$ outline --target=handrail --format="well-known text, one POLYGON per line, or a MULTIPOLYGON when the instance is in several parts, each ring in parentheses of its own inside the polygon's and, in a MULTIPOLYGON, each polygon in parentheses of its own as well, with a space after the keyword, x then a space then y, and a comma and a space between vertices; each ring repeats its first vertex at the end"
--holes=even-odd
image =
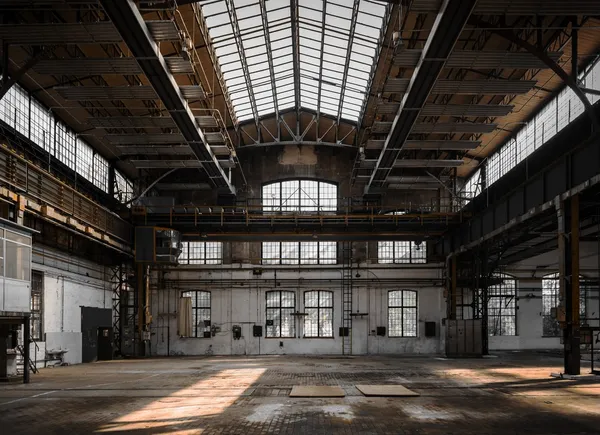
POLYGON ((0 146, 0 181, 23 192, 28 196, 36 199, 45 205, 49 205, 59 210, 67 215, 75 217, 90 226, 124 242, 129 243, 131 239, 131 225, 109 210, 103 207, 41 168, 30 162, 5 146, 0 146))

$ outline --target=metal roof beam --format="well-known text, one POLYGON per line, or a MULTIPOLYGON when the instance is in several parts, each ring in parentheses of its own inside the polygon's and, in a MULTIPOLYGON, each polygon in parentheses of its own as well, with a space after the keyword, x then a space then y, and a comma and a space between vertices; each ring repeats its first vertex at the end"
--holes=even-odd
POLYGON ((457 140, 407 140, 404 145, 404 150, 472 150, 477 148, 481 145, 481 141, 457 140))
POLYGON ((414 72, 407 90, 400 105, 400 109, 394 120, 392 130, 387 137, 386 142, 368 182, 365 187, 366 194, 372 186, 382 187, 395 164, 401 149, 419 115, 419 110, 406 111, 401 109, 408 108, 419 109, 423 107, 444 65, 467 21, 477 0, 445 0, 437 16, 424 48, 422 56, 414 72), (391 148, 391 144, 396 145, 391 148))
POLYGON ((164 146, 126 146, 116 146, 116 148, 119 152, 121 156, 134 155, 132 156, 156 155, 161 156, 165 155, 172 156, 179 156, 183 155, 190 156, 194 155, 190 147, 186 145, 164 146))
POLYGON ((195 121, 194 116, 168 68, 156 42, 152 38, 151 34, 133 0, 123 0, 116 2, 112 0, 100 0, 103 7, 133 54, 137 59, 152 86, 173 118, 183 136, 194 152, 198 159, 204 162, 203 166, 211 180, 219 187, 224 187, 231 193, 235 194, 235 188, 231 183, 219 163, 216 157, 206 142, 203 134, 198 127, 195 121))
POLYGON ((437 160, 415 159, 401 159, 394 162, 393 167, 396 168, 451 168, 460 166, 464 164, 464 161, 459 159, 457 160, 437 160))

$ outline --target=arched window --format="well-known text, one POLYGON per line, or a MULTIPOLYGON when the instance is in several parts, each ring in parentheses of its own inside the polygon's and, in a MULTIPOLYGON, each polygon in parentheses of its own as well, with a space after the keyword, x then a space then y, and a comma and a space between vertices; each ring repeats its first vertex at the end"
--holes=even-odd
MULTIPOLYGON (((552 311, 559 306, 559 290, 560 286, 559 277, 559 273, 553 273, 544 276, 542 280, 542 305, 543 327, 543 336, 547 336, 552 337, 561 336, 561 330, 560 325, 556 318, 556 314, 552 311)), ((584 277, 580 276, 580 320, 586 319, 586 309, 587 287, 584 277)))
POLYGON ((306 291, 304 294, 304 306, 306 315, 304 319, 304 337, 311 338, 318 338, 333 337, 333 292, 329 291, 306 291))
POLYGON ((488 334, 491 336, 509 336, 516 335, 516 281, 514 277, 506 274, 496 274, 493 279, 498 282, 488 288, 488 300, 487 304, 488 314, 488 334))
POLYGON ((295 292, 291 291, 268 291, 266 294, 266 338, 291 338, 295 337, 295 322, 294 318, 295 306, 295 292))
POLYGON ((320 181, 301 179, 265 183, 262 188, 262 201, 263 211, 274 213, 294 213, 335 212, 337 208, 337 185, 330 183, 320 181))
POLYGON ((187 291, 182 293, 182 297, 187 297, 191 298, 192 308, 192 336, 198 338, 210 338, 211 334, 211 293, 208 291, 203 291, 198 290, 194 291, 187 291))
POLYGON ((388 292, 388 337, 417 337, 417 326, 418 322, 417 315, 417 292, 410 290, 393 290, 388 292))

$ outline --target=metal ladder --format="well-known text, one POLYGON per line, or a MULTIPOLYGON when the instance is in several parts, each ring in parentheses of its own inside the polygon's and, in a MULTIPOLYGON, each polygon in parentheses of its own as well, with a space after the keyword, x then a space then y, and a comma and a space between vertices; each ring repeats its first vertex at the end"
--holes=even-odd
POLYGON ((342 335, 342 355, 352 355, 352 293, 353 288, 352 257, 352 242, 343 242, 342 249, 342 304, 342 331, 347 331, 347 335, 342 335))

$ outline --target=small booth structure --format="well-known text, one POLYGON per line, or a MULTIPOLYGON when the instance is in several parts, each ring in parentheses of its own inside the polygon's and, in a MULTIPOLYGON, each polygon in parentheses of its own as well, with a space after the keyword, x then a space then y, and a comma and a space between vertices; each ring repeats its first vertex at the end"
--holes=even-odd
POLYGON ((23 383, 29 383, 29 365, 31 296, 32 233, 36 231, 4 219, 0 219, 0 381, 7 381, 11 375, 17 375, 17 360, 18 336, 22 328, 23 337, 22 341, 23 363, 23 383))

